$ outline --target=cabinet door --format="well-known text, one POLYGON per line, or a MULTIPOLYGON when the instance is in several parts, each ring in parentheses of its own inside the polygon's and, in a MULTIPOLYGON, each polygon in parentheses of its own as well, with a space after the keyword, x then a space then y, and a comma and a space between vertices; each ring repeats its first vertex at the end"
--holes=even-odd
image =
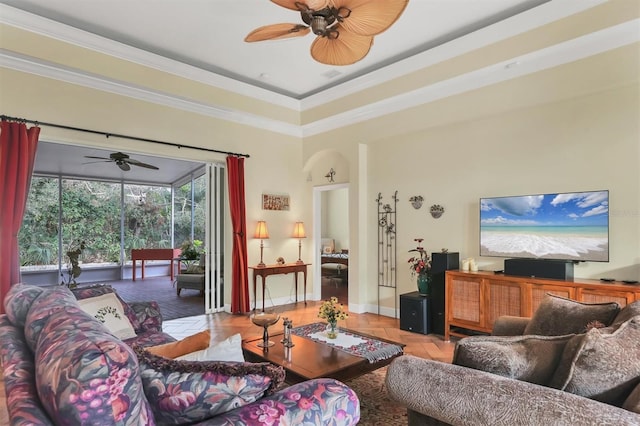
POLYGON ((567 286, 543 284, 544 285, 536 284, 531 284, 531 312, 525 316, 532 316, 539 306, 546 293, 550 293, 559 296, 576 300, 575 293, 575 288, 567 286))
POLYGON ((633 302, 635 298, 635 296, 633 292, 603 290, 579 288, 577 291, 577 300, 587 303, 596 303, 617 302, 622 307, 633 302))
POLYGON ((448 321, 463 324, 473 325, 480 328, 483 324, 483 313, 481 308, 484 303, 484 296, 481 290, 481 279, 455 277, 450 280, 450 285, 448 289, 448 297, 447 304, 450 308, 448 312, 448 321))
POLYGON ((504 280, 496 280, 490 279, 487 286, 489 305, 489 311, 487 314, 487 327, 493 329, 493 324, 498 317, 506 315, 515 316, 525 316, 523 305, 523 291, 519 282, 512 282, 504 280))

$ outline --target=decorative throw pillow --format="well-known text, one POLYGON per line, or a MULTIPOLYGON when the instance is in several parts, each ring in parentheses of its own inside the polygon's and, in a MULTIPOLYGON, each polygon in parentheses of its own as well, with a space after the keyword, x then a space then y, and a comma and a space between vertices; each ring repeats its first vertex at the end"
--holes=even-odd
POLYGON ((205 330, 175 342, 172 342, 146 348, 148 352, 158 356, 174 359, 183 355, 209 347, 211 338, 209 330, 205 330))
POLYGON ((268 363, 233 363, 212 361, 208 362, 188 361, 178 361, 153 355, 139 345, 135 345, 134 350, 138 356, 144 391, 151 406, 156 422, 166 424, 179 424, 197 422, 251 403, 276 390, 284 382, 285 374, 284 368, 268 363))
POLYGON ((238 333, 219 343, 212 345, 205 349, 174 358, 177 360, 200 361, 216 361, 239 362, 245 362, 242 350, 241 341, 241 335, 238 333))
POLYGON ((93 284, 87 286, 77 287, 71 290, 74 296, 79 300, 98 296, 110 293, 114 293, 122 305, 125 313, 131 324, 136 332, 137 333, 141 332, 141 325, 137 315, 131 306, 120 297, 112 286, 105 284, 93 284))
POLYGON ((474 336, 461 339, 457 344, 454 351, 453 364, 459 365, 515 379, 547 386, 562 356, 565 345, 575 335, 553 336, 540 336, 526 335, 524 336, 474 336))
POLYGON ((129 320, 125 314, 124 309, 121 303, 114 293, 108 293, 100 296, 78 300, 79 306, 87 313, 95 318, 105 326, 116 337, 123 340, 135 337, 136 335, 135 331, 129 320))
POLYGON ((621 406, 637 384, 640 373, 640 316, 636 316, 621 325, 617 330, 610 334, 602 333, 599 329, 595 328, 581 336, 576 336, 567 343, 561 361, 551 382, 550 386, 555 388, 617 406, 621 406))
POLYGON ((581 333, 585 332, 588 324, 593 321, 598 321, 606 325, 610 324, 620 309, 617 302, 589 304, 561 297, 547 293, 536 311, 524 330, 524 334, 535 335, 563 335, 581 333))

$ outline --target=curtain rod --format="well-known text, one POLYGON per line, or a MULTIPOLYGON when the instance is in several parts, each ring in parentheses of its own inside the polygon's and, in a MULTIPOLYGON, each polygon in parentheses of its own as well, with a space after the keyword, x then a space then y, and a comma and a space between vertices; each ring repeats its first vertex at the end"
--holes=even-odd
POLYGON ((94 134, 103 135, 107 138, 114 137, 152 143, 181 148, 185 148, 216 153, 249 158, 250 154, 244 154, 193 146, 144 138, 100 131, 88 129, 69 126, 51 123, 37 121, 23 118, 0 115, 0 119, 3 121, 7 120, 33 124, 37 126, 46 126, 94 134))

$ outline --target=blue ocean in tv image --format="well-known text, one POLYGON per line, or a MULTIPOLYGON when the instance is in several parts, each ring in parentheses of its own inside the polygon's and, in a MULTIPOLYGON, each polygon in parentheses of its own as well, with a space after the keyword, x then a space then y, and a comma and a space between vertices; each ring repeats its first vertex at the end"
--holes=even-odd
POLYGON ((585 261, 608 261, 609 255, 608 229, 609 217, 609 203, 608 190, 587 192, 488 198, 480 199, 480 256, 540 258, 585 261))

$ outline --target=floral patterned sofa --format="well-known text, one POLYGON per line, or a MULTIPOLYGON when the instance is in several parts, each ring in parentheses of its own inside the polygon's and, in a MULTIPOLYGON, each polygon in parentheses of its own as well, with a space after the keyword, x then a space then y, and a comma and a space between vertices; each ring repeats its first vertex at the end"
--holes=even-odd
POLYGON ((122 303, 124 312, 135 330, 135 337, 123 341, 115 337, 103 324, 80 308, 78 300, 115 292, 108 285, 70 290, 65 287, 44 288, 16 283, 8 292, 4 301, 6 314, 0 315, 0 360, 2 365, 10 424, 48 425, 144 425, 167 424, 240 425, 292 425, 296 424, 353 425, 359 422, 359 401, 354 392, 344 384, 332 379, 318 379, 297 384, 281 390, 285 370, 267 363, 250 363, 175 361, 149 354, 144 347, 175 341, 172 337, 162 332, 162 321, 158 306, 155 302, 122 303))

